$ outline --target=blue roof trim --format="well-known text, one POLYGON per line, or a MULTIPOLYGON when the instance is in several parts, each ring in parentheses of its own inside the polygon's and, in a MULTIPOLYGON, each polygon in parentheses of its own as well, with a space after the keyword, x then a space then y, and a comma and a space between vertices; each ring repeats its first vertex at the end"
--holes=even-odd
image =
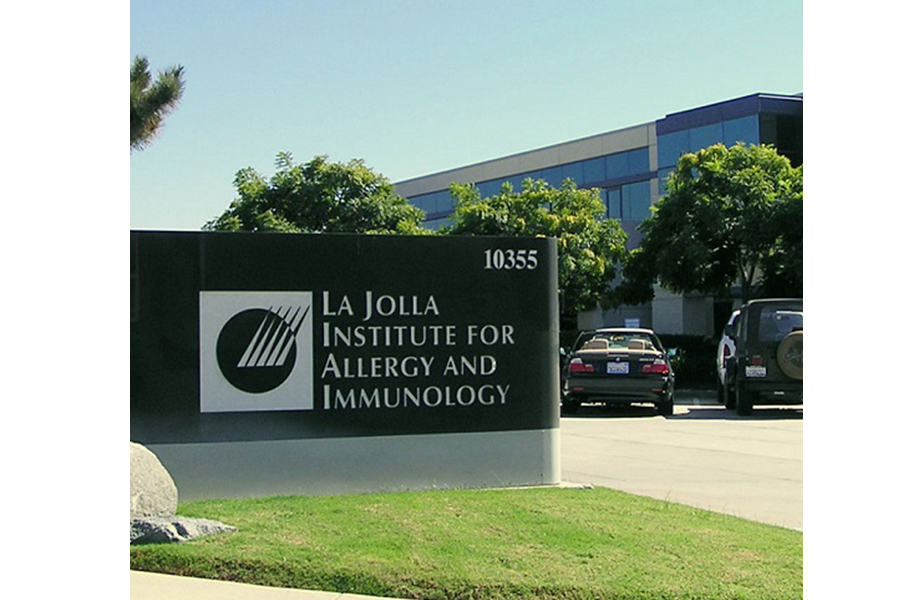
POLYGON ((762 113, 796 115, 802 116, 803 108, 803 96, 781 96, 769 94, 754 94, 749 96, 721 102, 685 111, 669 114, 664 118, 656 121, 656 128, 657 136, 720 122, 762 113))

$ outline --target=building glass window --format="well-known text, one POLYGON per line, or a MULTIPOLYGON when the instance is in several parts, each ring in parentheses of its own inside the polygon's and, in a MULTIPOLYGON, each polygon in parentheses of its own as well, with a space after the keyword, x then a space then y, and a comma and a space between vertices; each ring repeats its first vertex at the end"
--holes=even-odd
POLYGON ((760 144, 760 123, 757 114, 749 116, 658 136, 658 155, 659 189, 660 194, 664 194, 666 190, 665 185, 666 178, 683 154, 699 150, 718 143, 722 143, 729 147, 739 142, 743 142, 747 144, 760 144))
POLYGON ((606 162, 605 156, 583 161, 584 184, 586 185, 597 184, 607 179, 606 162))
POLYGON ((606 191, 605 197, 606 195, 607 214, 609 218, 620 219, 622 218, 622 212, 621 199, 622 197, 621 188, 613 188, 606 191))
POLYGON ((663 169, 658 169, 658 192, 661 197, 667 193, 667 180, 669 176, 674 170, 674 168, 667 168, 663 169))
POLYGON ((644 181, 622 186, 622 200, 623 220, 629 220, 642 221, 650 216, 650 181, 644 181))
POLYGON ((646 173, 650 171, 649 162, 649 148, 641 148, 628 152, 628 169, 629 175, 636 175, 646 173))
POLYGON ((629 175, 628 164, 628 153, 619 153, 607 156, 607 179, 613 179, 625 177, 629 175))
POLYGON ((539 178, 544 180, 551 186, 557 188, 561 186, 563 178, 561 167, 551 167, 542 170, 539 174, 539 178))
POLYGON ((621 191, 622 212, 621 216, 622 220, 632 220, 632 213, 630 204, 631 202, 631 185, 623 185, 621 191))
POLYGON ((792 166, 796 167, 802 165, 803 161, 802 116, 792 115, 785 115, 763 114, 760 118, 760 143, 775 145, 779 153, 790 159, 792 166))
POLYGON ((746 117, 723 122, 723 142, 728 148, 740 142, 750 145, 758 145, 760 137, 759 134, 759 122, 758 115, 753 115, 746 117))
POLYGON ((445 212, 453 210, 454 206, 454 201, 450 194, 449 190, 438 192, 435 196, 435 212, 445 212))
POLYGON ((449 189, 444 191, 436 192, 408 198, 408 200, 412 205, 416 206, 426 212, 426 216, 437 213, 453 211, 454 205, 454 201, 450 194, 449 189))
POLYGON ((582 161, 561 166, 562 168, 562 176, 564 180, 570 178, 580 187, 585 183, 583 165, 582 161))
POLYGON ((679 157, 690 150, 690 139, 689 132, 685 130, 662 135, 658 136, 658 165, 660 169, 667 167, 674 167, 679 157))
POLYGON ((415 196, 408 199, 410 203, 426 212, 426 214, 430 214, 434 212, 434 194, 424 194, 426 195, 415 196))
POLYGON ((722 123, 716 123, 689 130, 690 140, 690 152, 694 152, 720 142, 724 140, 722 123))
POLYGON ((502 182, 500 179, 496 179, 477 184, 480 194, 484 198, 495 196, 500 193, 502 182))

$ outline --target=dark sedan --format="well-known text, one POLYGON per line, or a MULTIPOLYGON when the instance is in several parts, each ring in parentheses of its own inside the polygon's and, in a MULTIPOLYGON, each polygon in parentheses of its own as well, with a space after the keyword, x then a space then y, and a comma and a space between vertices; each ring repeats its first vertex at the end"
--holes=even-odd
POLYGON ((581 332, 566 361, 562 403, 562 413, 567 414, 574 413, 582 403, 599 403, 621 405, 636 403, 653 403, 661 415, 671 415, 673 411, 675 376, 666 351, 654 332, 650 329, 628 328, 605 328, 581 332))

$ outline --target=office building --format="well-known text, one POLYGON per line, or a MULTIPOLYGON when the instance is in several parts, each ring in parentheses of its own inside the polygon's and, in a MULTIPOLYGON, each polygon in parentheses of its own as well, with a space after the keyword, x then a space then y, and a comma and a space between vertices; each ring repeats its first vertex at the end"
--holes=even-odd
MULTIPOLYGON (((628 248, 636 247, 641 237, 637 225, 650 215, 650 208, 665 192, 665 181, 681 155, 719 142, 729 146, 738 142, 773 145, 796 166, 802 164, 802 130, 803 94, 789 95, 758 93, 666 115, 658 120, 399 182, 395 185, 397 192, 426 212, 425 226, 435 229, 446 223, 453 210, 449 189, 450 183, 474 183, 484 197, 498 193, 503 182, 510 181, 518 191, 524 178, 541 179, 556 187, 569 177, 581 188, 600 187, 609 218, 619 219, 629 238, 628 248)), ((651 304, 606 312, 597 309, 579 315, 580 328, 641 323, 663 333, 714 334, 730 309, 730 303, 717 303, 711 298, 699 295, 677 296, 658 289, 656 298, 651 304)))

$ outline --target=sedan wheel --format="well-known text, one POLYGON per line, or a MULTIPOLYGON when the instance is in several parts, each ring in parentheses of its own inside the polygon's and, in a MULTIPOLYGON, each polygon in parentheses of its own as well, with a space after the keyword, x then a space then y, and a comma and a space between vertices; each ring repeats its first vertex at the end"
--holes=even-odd
POLYGON ((572 400, 564 398, 561 403, 561 413, 564 415, 571 415, 577 413, 580 406, 580 402, 576 400, 572 400))
POLYGON ((665 416, 672 416, 674 411, 674 402, 671 396, 668 400, 660 402, 656 404, 657 409, 660 415, 665 416))

